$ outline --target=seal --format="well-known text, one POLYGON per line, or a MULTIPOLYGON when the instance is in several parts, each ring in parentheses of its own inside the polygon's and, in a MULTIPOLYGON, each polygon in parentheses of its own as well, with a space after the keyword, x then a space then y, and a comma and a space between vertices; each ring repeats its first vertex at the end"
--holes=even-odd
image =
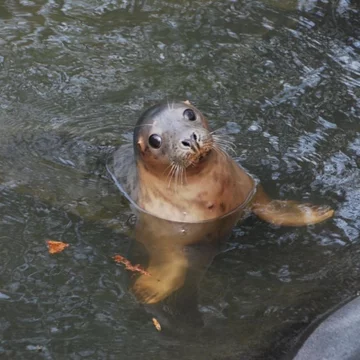
POLYGON ((243 204, 248 202, 248 209, 264 220, 273 224, 288 226, 300 226, 318 223, 333 216, 334 211, 327 206, 319 206, 283 200, 273 200, 267 196, 260 184, 228 154, 231 143, 225 138, 211 131, 207 119, 194 105, 186 102, 162 103, 152 106, 141 115, 135 126, 132 145, 123 145, 114 153, 114 174, 134 202, 144 211, 164 219, 177 222, 196 223, 218 218, 224 216, 243 204))

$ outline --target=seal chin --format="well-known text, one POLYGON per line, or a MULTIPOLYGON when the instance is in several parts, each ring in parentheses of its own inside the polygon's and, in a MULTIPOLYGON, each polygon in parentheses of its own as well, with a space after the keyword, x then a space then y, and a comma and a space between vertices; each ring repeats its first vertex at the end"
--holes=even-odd
POLYGON ((208 149, 199 149, 201 150, 195 153, 191 153, 187 158, 186 165, 185 167, 187 168, 192 167, 196 167, 205 162, 213 150, 210 148, 206 148, 208 149))

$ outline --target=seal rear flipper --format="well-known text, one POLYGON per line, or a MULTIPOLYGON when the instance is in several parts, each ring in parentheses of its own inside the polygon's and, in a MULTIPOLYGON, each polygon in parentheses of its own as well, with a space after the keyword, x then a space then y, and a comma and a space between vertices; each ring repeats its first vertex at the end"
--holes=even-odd
POLYGON ((314 224, 321 222, 333 216, 334 210, 327 206, 319 206, 306 203, 299 203, 295 201, 283 200, 271 200, 260 185, 254 199, 252 205, 252 211, 263 220, 275 225, 288 226, 302 226, 314 224))

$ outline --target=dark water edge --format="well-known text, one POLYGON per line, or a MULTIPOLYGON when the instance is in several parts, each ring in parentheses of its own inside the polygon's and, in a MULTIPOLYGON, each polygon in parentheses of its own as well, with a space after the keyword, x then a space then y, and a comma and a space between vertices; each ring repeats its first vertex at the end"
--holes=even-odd
POLYGON ((124 1, 102 0, 95 1, 5 0, 0 6, 0 357, 18 359, 240 359, 279 359, 290 350, 297 335, 315 319, 359 290, 359 239, 360 69, 360 10, 357 1, 124 1), (104 163, 108 153, 131 137, 131 129, 142 109, 164 98, 188 99, 206 114, 213 128, 221 128, 233 138, 242 165, 258 176, 271 196, 332 205, 337 211, 333 220, 305 228, 276 228, 251 217, 235 228, 226 251, 215 258, 201 285, 200 307, 209 326, 194 336, 172 337, 156 332, 147 314, 126 291, 126 273, 110 258, 116 253, 127 254, 130 238, 127 220, 131 211, 106 174, 104 163), (63 253, 53 257, 48 254, 45 244, 47 238, 65 241, 72 245, 63 253))

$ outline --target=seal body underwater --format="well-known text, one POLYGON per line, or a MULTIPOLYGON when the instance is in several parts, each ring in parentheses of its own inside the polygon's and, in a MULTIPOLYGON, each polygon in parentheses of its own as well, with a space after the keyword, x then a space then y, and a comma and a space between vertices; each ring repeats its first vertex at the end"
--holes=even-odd
POLYGON ((132 200, 143 210, 158 217, 172 221, 194 223, 215 219, 224 216, 243 204, 248 203, 248 209, 267 222, 278 225, 291 226, 300 226, 318 223, 332 216, 334 211, 327 206, 318 206, 283 200, 272 200, 266 194, 260 184, 227 154, 229 143, 225 138, 211 132, 207 121, 203 114, 191 104, 187 102, 163 103, 157 104, 144 112, 135 126, 132 145, 123 145, 114 153, 114 175, 127 190, 132 200))

